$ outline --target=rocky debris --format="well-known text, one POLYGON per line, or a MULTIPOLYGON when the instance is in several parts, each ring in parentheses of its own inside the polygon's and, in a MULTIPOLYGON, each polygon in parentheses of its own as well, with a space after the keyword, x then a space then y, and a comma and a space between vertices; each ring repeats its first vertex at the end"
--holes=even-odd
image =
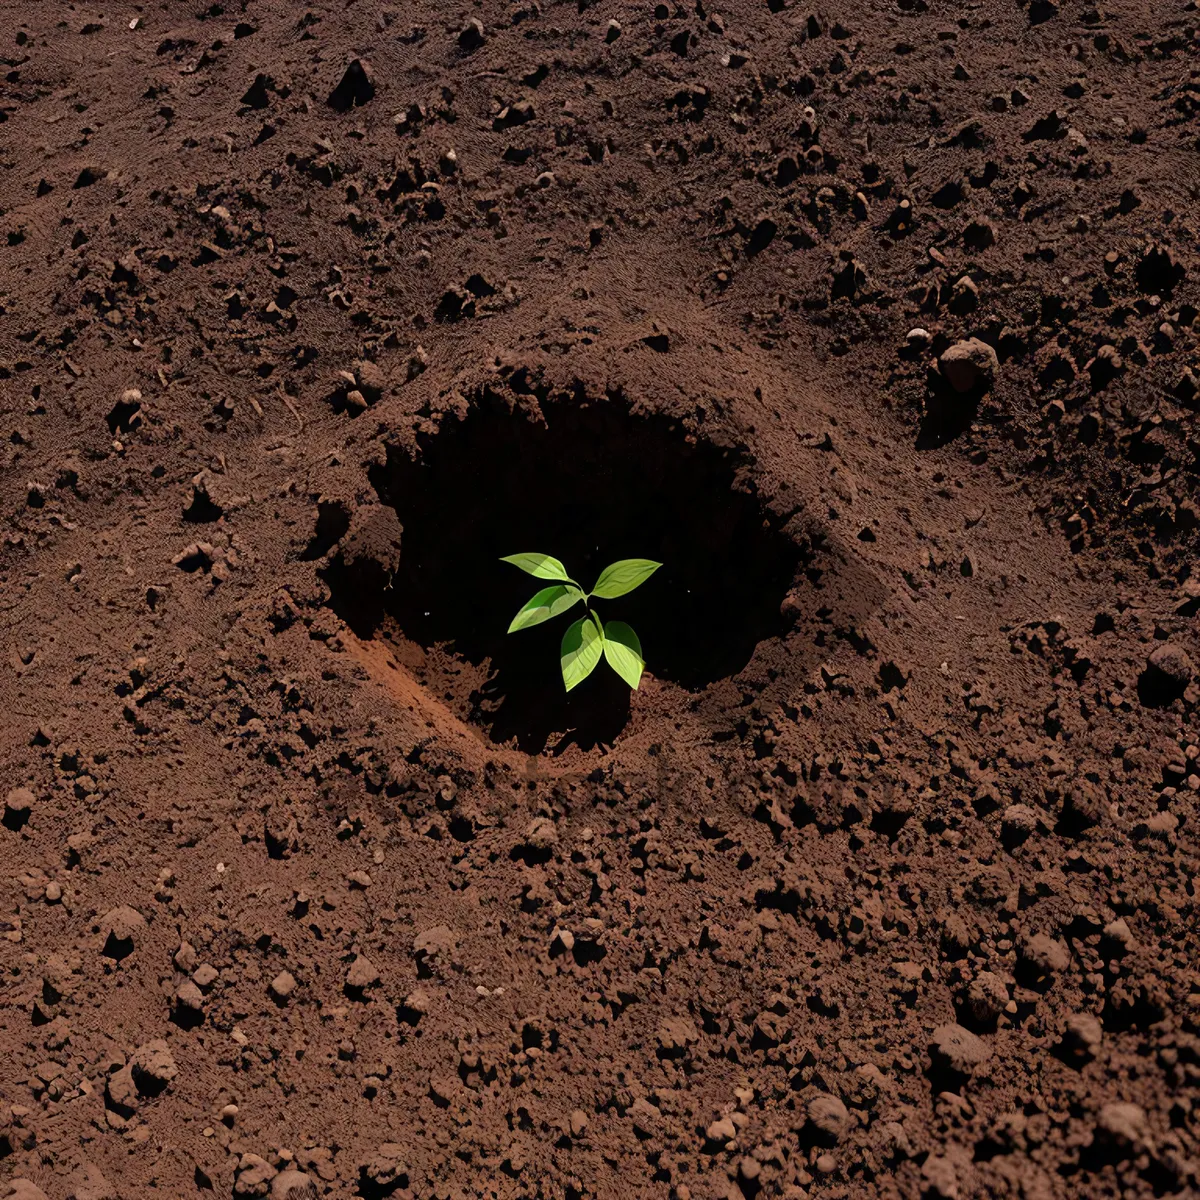
POLYGON ((929 1045, 930 1053, 935 1067, 944 1068, 956 1075, 970 1076, 991 1057, 991 1049, 981 1038, 957 1024, 945 1024, 934 1029, 929 1045))
POLYGON ((979 387, 984 389, 993 385, 999 366, 997 354, 991 346, 977 338, 970 338, 953 344, 943 352, 939 359, 942 374, 956 392, 965 393, 979 387))
MULTIPOLYGON (((409 1170, 405 1148, 397 1143, 383 1142, 375 1153, 360 1168, 360 1177, 368 1182, 369 1188, 373 1188, 375 1194, 387 1195, 404 1187, 408 1181, 409 1170)), ((367 1190, 360 1185, 360 1193, 367 1190)))
POLYGON ((1135 1147, 1145 1142, 1148 1132, 1147 1116, 1145 1110, 1136 1104, 1125 1102, 1113 1102, 1103 1106, 1097 1115, 1095 1128, 1097 1137, 1104 1140, 1135 1147))
POLYGON ((706 1130, 706 1137, 710 1143, 720 1147, 724 1147, 733 1142, 737 1136, 737 1127, 730 1117, 723 1117, 715 1120, 709 1124, 706 1130))
POLYGON ((350 965, 346 975, 345 986, 347 992, 360 998, 365 990, 380 982, 380 976, 377 969, 366 956, 360 954, 356 956, 350 965))
POLYGON ((337 85, 328 96, 327 104, 336 111, 343 113, 348 112, 351 108, 367 104, 375 96, 375 88, 373 72, 365 60, 356 58, 349 63, 337 85))
POLYGON ((294 1169, 286 1169, 279 1172, 271 1181, 270 1200, 317 1200, 318 1192, 314 1180, 307 1173, 294 1169))
POLYGON ((1071 1052, 1091 1058, 1097 1054, 1103 1041, 1103 1033, 1101 1023, 1091 1014, 1079 1013, 1068 1018, 1064 1032, 1064 1043, 1071 1052))
POLYGON ((18 1177, 10 1180, 4 1184, 0 1184, 0 1200, 49 1200, 45 1193, 30 1180, 18 1177))
POLYGON ((1050 980, 1056 975, 1067 970, 1070 963, 1069 953, 1065 945, 1044 934, 1034 934, 1026 938, 1021 942, 1019 950, 1021 962, 1035 979, 1050 980))
POLYGON ((420 975, 427 978, 431 973, 444 971, 451 963, 458 944, 456 936, 448 926, 438 925, 422 931, 413 940, 412 947, 420 975))
POLYGON ((98 1166, 92 1163, 83 1163, 67 1180, 65 1200, 118 1200, 118 1193, 105 1177, 98 1166))
POLYGON ((1010 848, 1023 842, 1036 832, 1041 822, 1041 814, 1035 809, 1025 804, 1014 804, 1005 808, 1002 817, 1002 830, 1004 841, 1010 848))
POLYGON ((999 976, 989 971, 979 971, 971 981, 967 989, 966 1006, 972 1018, 982 1025, 993 1025, 1006 1009, 1010 1001, 1008 987, 999 976))
POLYGON ((132 1078, 140 1096, 151 1097, 158 1095, 177 1077, 178 1069, 166 1040, 154 1039, 137 1048, 129 1064, 132 1078))
POLYGON ((36 797, 30 789, 25 787, 18 787, 11 790, 6 794, 2 823, 5 828, 13 832, 19 832, 28 822, 36 803, 36 797))
POLYGON ((1146 667, 1139 680, 1139 694, 1144 704, 1157 707, 1169 704, 1183 696, 1195 676, 1195 665, 1189 654, 1180 646, 1170 641, 1157 646, 1148 656, 1146 667))
POLYGON ((298 982, 288 970, 282 970, 274 977, 270 984, 270 993, 278 1003, 285 1004, 295 992, 298 982))
POLYGON ((99 931, 104 938, 102 953, 106 958, 121 961, 133 952, 147 928, 147 921, 138 911, 127 905, 122 905, 111 910, 100 920, 99 931))
POLYGON ((826 1094, 815 1096, 809 1100, 806 1111, 808 1123, 828 1145, 841 1141, 853 1125, 853 1121, 848 1110, 842 1100, 835 1096, 826 1094))
POLYGON ((233 1191, 235 1196, 246 1197, 263 1197, 269 1195, 272 1182, 277 1177, 277 1170, 268 1162, 258 1155, 251 1153, 243 1153, 239 1158, 233 1191))

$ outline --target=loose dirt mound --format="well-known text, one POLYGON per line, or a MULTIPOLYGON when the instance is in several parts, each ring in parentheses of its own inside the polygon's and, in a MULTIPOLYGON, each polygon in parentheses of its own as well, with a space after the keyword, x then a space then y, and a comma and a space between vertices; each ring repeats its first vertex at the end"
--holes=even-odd
POLYGON ((117 13, 46 3, 4 13, 0 206, 0 702, 0 1192, 23 1200, 150 1196, 842 1198, 1182 1196, 1200 1190, 1200 1085, 1198 496, 1197 18, 1193 6, 896 3, 524 4, 455 9, 422 1, 400 5, 192 4, 117 13), (561 624, 505 636, 530 587, 499 555, 553 552, 586 578, 621 556, 660 558, 665 567, 612 611, 640 631, 649 672, 632 697, 608 671, 563 698, 555 658, 561 624))

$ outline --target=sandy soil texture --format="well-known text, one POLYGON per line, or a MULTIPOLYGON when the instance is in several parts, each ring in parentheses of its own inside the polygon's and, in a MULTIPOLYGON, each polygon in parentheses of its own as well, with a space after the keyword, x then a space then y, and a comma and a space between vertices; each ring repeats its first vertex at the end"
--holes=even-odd
POLYGON ((189 1197, 616 1200, 1079 1200, 1200 1196, 1200 634, 1200 19, 1195 0, 741 0, 635 4, 614 0, 223 0, 114 5, 0 4, 0 1196, 23 1200, 189 1197), (566 697, 556 663, 565 618, 507 637, 533 581, 497 559, 521 550, 555 554, 586 584, 610 560, 644 556, 665 565, 635 593, 603 604, 640 633, 648 674, 633 695, 605 668, 566 697))

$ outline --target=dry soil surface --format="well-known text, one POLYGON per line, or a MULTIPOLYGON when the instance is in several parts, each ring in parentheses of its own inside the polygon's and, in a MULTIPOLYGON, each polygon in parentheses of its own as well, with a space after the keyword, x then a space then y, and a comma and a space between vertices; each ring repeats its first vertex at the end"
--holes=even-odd
POLYGON ((1200 18, 1195 0, 862 0, 358 2, 225 0, 111 5, 9 2, 0 31, 0 1195, 29 1200, 208 1196, 740 1200, 1194 1196, 1200 1194, 1199 635, 1200 322, 1200 18), (505 636, 533 581, 496 559, 521 550, 556 554, 587 581, 611 558, 653 557, 665 567, 609 610, 639 629, 649 672, 632 697, 606 671, 565 697, 556 670, 560 623, 505 636))

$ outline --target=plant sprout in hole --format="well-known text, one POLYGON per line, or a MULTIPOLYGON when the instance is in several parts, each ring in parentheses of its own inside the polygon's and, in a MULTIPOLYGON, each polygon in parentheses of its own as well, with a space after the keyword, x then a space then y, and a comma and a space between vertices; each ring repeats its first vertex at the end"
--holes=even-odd
POLYGON ((566 691, 571 691, 591 673, 602 657, 632 689, 637 689, 645 666, 640 641, 630 625, 619 621, 602 622, 589 603, 593 598, 612 599, 629 593, 645 581, 663 564, 645 559, 628 559, 615 562, 601 572, 593 589, 589 593, 571 578, 562 562, 548 555, 537 553, 522 553, 501 558, 536 578, 551 581, 551 585, 537 592, 515 616, 507 629, 510 634, 554 618, 582 601, 587 613, 568 627, 561 642, 560 663, 566 691))

